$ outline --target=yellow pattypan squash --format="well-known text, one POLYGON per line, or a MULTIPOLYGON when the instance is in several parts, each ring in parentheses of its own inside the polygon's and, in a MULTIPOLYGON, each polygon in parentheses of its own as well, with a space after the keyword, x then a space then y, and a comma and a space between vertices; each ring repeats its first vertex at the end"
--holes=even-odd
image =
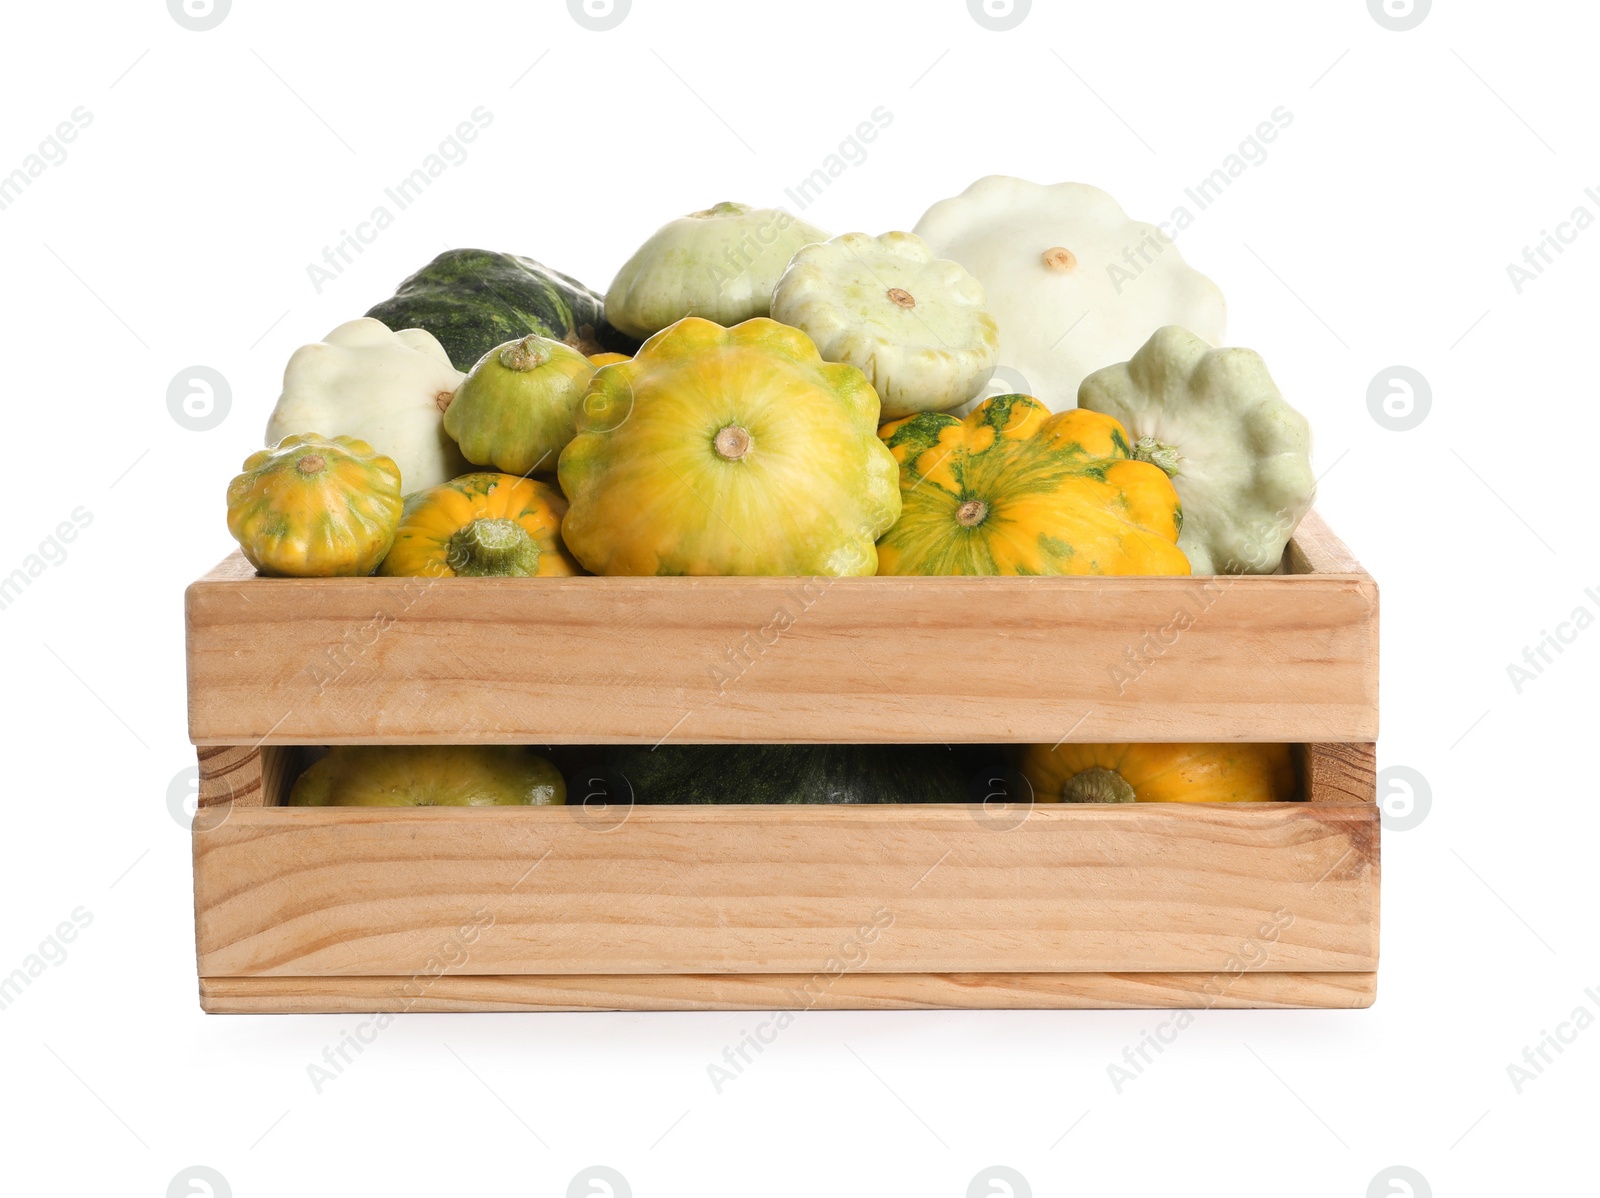
POLYGON ((293 787, 287 806, 448 806, 559 805, 566 803, 564 778, 549 761, 522 746, 483 745, 477 746, 336 746, 303 773, 293 787))
POLYGON ((1020 766, 1038 802, 1118 803, 1144 802, 1217 803, 1288 801, 1295 799, 1296 778, 1288 744, 1083 744, 1063 743, 1056 746, 1039 744, 1022 747, 1020 766))
POLYGON ((263 574, 302 577, 370 575, 390 548, 402 513, 400 473, 394 461, 359 439, 308 434, 287 437, 273 447, 252 454, 228 487, 228 525, 247 559, 263 574))
POLYGON ((963 421, 944 413, 926 412, 884 425, 879 433, 901 466, 902 516, 878 544, 880 574, 941 575, 1188 574, 1188 562, 1176 545, 1182 520, 1177 493, 1159 466, 1131 460, 1125 431, 1115 419, 1081 409, 1052 415, 1038 400, 1018 394, 987 399, 963 421))
POLYGON ((388 576, 465 577, 567 576, 582 573, 561 543, 560 525, 567 506, 562 496, 544 483, 505 474, 473 473, 408 496, 393 547, 378 571, 388 576))
POLYGON ((572 506, 562 526, 566 544, 589 571, 615 575, 871 575, 877 567, 874 541, 896 520, 900 506, 894 459, 875 434, 880 400, 864 376, 854 367, 824 363, 805 334, 766 318, 751 319, 730 329, 690 316, 651 337, 632 360, 599 369, 577 413, 578 434, 561 454, 558 478, 572 506))

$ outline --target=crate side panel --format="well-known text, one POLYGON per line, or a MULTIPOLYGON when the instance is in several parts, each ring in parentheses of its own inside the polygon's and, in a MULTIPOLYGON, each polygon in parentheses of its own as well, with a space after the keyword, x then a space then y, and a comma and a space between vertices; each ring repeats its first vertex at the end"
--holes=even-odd
POLYGON ((1036 741, 1370 741, 1377 726, 1377 602, 1370 578, 1315 575, 1237 578, 827 579, 241 579, 196 582, 187 593, 190 737, 198 744, 475 743, 739 742, 1036 741))
POLYGON ((436 970, 472 974, 815 973, 838 961, 876 972, 1368 971, 1376 967, 1376 808, 1299 803, 1239 807, 1038 808, 1016 827, 983 825, 980 808, 638 808, 621 821, 574 810, 243 809, 216 813, 195 834, 197 934, 201 975, 417 975, 436 970))

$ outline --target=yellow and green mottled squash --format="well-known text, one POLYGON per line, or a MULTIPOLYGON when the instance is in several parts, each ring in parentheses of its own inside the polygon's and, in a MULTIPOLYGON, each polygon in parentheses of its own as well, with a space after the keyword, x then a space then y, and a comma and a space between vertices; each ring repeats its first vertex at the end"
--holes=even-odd
POLYGON ((566 790, 561 773, 546 759, 521 746, 481 745, 477 746, 338 746, 310 767, 297 779, 286 805, 301 807, 348 806, 447 806, 564 805, 566 790))
POLYGON ((589 362, 597 368, 629 360, 630 355, 613 352, 602 352, 588 355, 589 362))
POLYGON ((444 430, 455 440, 467 461, 521 477, 535 472, 553 474, 560 451, 575 434, 574 414, 597 367, 577 350, 553 340, 533 334, 493 348, 476 363, 451 397, 443 417, 444 430))
POLYGON ((902 515, 878 544, 879 574, 942 575, 1188 574, 1188 563, 1176 544, 1182 519, 1176 491, 1160 467, 1130 459, 1126 433, 1113 418, 1073 409, 1054 416, 1037 400, 1018 394, 988 399, 963 420, 941 413, 926 412, 884 425, 879 433, 901 467, 902 515))
POLYGON ((563 496, 542 482, 504 474, 474 473, 406 497, 403 516, 394 543, 378 572, 388 576, 452 577, 568 576, 582 573, 561 542, 560 527, 567 506, 563 496))
POLYGON ((558 479, 572 505, 561 529, 567 545, 586 568, 600 575, 871 575, 878 565, 873 543, 899 516, 895 460, 875 434, 880 402, 870 383, 855 367, 824 363, 805 334, 764 317, 728 328, 690 316, 651 337, 631 361, 605 367, 595 375, 578 413, 578 434, 561 454, 558 479))
POLYGON ((1030 783, 1035 801, 1087 803, 1158 802, 1213 803, 1289 801, 1295 799, 1297 783, 1289 747, 1285 744, 1192 743, 1182 744, 1061 744, 1055 746, 1042 744, 1023 746, 1020 755, 1020 770, 1030 783))
POLYGON ((370 575, 390 549, 402 514, 400 473, 394 461, 357 438, 308 435, 287 436, 276 445, 251 455, 228 487, 228 525, 246 558, 263 574, 296 577, 370 575))

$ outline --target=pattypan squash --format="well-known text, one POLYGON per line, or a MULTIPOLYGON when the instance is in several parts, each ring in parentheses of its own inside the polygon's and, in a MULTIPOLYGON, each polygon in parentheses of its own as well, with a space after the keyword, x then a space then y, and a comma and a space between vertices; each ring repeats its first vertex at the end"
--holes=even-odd
POLYGON ((622 335, 606 321, 600 297, 576 279, 527 257, 478 249, 450 249, 400 283, 395 295, 366 312, 394 329, 421 328, 435 335, 459 370, 467 370, 492 348, 532 333, 563 342, 585 353, 636 349, 637 341, 622 335))
POLYGON ((906 232, 890 232, 878 238, 855 232, 799 249, 778 283, 772 298, 772 318, 808 333, 825 360, 850 364, 862 370, 877 391, 885 420, 930 410, 945 410, 969 400, 982 390, 997 362, 1000 336, 994 319, 987 311, 983 286, 956 262, 935 258, 921 238, 906 232))
POLYGON ((442 413, 464 376, 452 366, 440 343, 429 333, 417 328, 393 332, 379 320, 364 317, 338 326, 320 342, 298 348, 285 369, 282 393, 269 419, 266 436, 271 445, 290 435, 316 432, 360 438, 395 461, 399 468, 406 493, 434 486, 470 468, 443 428, 442 413))
POLYGON ((568 504, 560 494, 542 482, 504 474, 477 472, 408 496, 393 546, 378 571, 385 576, 480 577, 570 576, 581 572, 561 542, 560 525, 568 504))
POLYGON ((299 577, 370 575, 387 553, 395 536, 402 510, 400 473, 392 459, 377 453, 364 441, 342 436, 330 439, 315 435, 289 436, 277 445, 251 455, 228 487, 228 524, 244 555, 262 574, 299 577))
POLYGON ((769 313, 773 289, 796 249, 827 238, 828 234, 781 209, 756 209, 742 203, 724 202, 670 222, 650 237, 621 268, 604 298, 608 320, 624 333, 645 338, 686 316, 697 316, 728 326, 769 313))
POLYGON ((1134 458, 1155 463, 1171 476, 1183 503, 1185 520, 1179 544, 1199 574, 1271 573, 1278 567, 1285 545, 1315 498, 1315 479, 1310 462, 1311 434, 1307 420, 1284 400, 1258 353, 1242 348, 1216 349, 1181 327, 1159 329, 1129 361, 1097 371, 1082 383, 1079 406, 1116 417, 1129 430, 1134 458))
POLYGON ((1296 794, 1296 778, 1289 745, 1224 743, 1200 744, 1091 744, 1026 745, 1020 755, 1020 770, 1032 787, 1034 799, 1041 802, 1098 803, 1151 802, 1218 803, 1293 801, 1296 794))
POLYGON ((1072 407, 1081 380, 1094 370, 1129 357, 1158 327, 1178 322, 1218 341, 1225 332, 1225 304, 1217 286, 1187 265, 1168 235, 1154 226, 1131 220, 1109 194, 1078 182, 1042 185, 1003 176, 990 176, 930 208, 914 228, 936 254, 959 262, 982 282, 1000 330, 1000 365, 1026 381, 1025 389, 1053 410, 1072 407))
POLYGON ((553 764, 524 746, 473 745, 465 746, 336 746, 312 765, 296 780, 286 805, 297 807, 354 806, 402 807, 532 805, 563 805, 567 796, 564 780, 553 764))
POLYGON ((574 413, 596 368, 587 356, 559 342, 531 334, 492 349, 479 360, 455 392, 444 414, 443 425, 469 461, 512 474, 554 473, 559 452, 574 436, 574 413))
POLYGON ((1181 518, 1178 495, 1160 468, 1130 459, 1125 432, 1114 419, 1074 409, 1054 415, 1028 395, 990 397, 963 420, 941 413, 923 413, 884 425, 879 433, 901 466, 902 515, 878 544, 879 574, 944 575, 1188 574, 1189 566, 1177 546, 1181 518))
POLYGON ((879 400, 861 372, 850 366, 824 363, 804 333, 761 317, 727 329, 703 319, 687 318, 649 339, 633 359, 598 371, 578 413, 578 434, 561 454, 558 479, 572 505, 561 530, 569 549, 593 573, 622 575, 872 575, 877 565, 874 543, 900 513, 895 461, 876 435, 879 400))

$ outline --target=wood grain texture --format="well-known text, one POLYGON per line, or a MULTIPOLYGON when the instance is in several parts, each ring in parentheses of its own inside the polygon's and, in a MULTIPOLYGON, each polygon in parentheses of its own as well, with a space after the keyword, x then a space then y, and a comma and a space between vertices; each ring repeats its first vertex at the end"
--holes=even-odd
POLYGON ((1303 973, 1247 971, 1235 976, 1173 973, 1009 973, 923 974, 845 973, 819 988, 806 975, 445 975, 421 989, 408 977, 202 977, 199 990, 203 1009, 214 1013, 320 1013, 497 1011, 955 1009, 1052 1009, 1177 1008, 1194 1010, 1253 1008, 1358 1008, 1371 1006, 1377 991, 1373 972, 1303 973))
POLYGON ((254 745, 202 746, 198 751, 198 767, 199 771, 197 808, 210 808, 232 804, 244 807, 258 807, 277 803, 282 789, 280 778, 274 776, 270 786, 264 787, 262 750, 254 745))
POLYGON ((1339 802, 1371 805, 1376 803, 1376 745, 1370 742, 1354 744, 1313 744, 1295 747, 1301 772, 1302 793, 1318 802, 1339 802))
POLYGON ((1286 547, 1283 565, 1286 574, 1343 574, 1364 573, 1363 569, 1349 549, 1329 528, 1317 512, 1312 511, 1305 516, 1286 547))
POLYGON ((193 838, 199 971, 203 976, 414 975, 443 959, 454 974, 580 974, 817 973, 842 956, 873 972, 1217 972, 1242 954, 1277 972, 1373 970, 1377 956, 1378 843, 1376 806, 1293 803, 1231 806, 1040 806, 1009 831, 984 826, 969 805, 870 807, 639 807, 619 826, 578 809, 247 809, 197 814, 193 838))
POLYGON ((1330 547, 1319 522, 1308 516, 1296 561, 1319 572, 1268 576, 1197 578, 874 578, 262 579, 236 556, 187 590, 190 734, 196 744, 737 742, 1256 741, 1367 742, 1377 735, 1377 589, 1370 578, 1330 547))

